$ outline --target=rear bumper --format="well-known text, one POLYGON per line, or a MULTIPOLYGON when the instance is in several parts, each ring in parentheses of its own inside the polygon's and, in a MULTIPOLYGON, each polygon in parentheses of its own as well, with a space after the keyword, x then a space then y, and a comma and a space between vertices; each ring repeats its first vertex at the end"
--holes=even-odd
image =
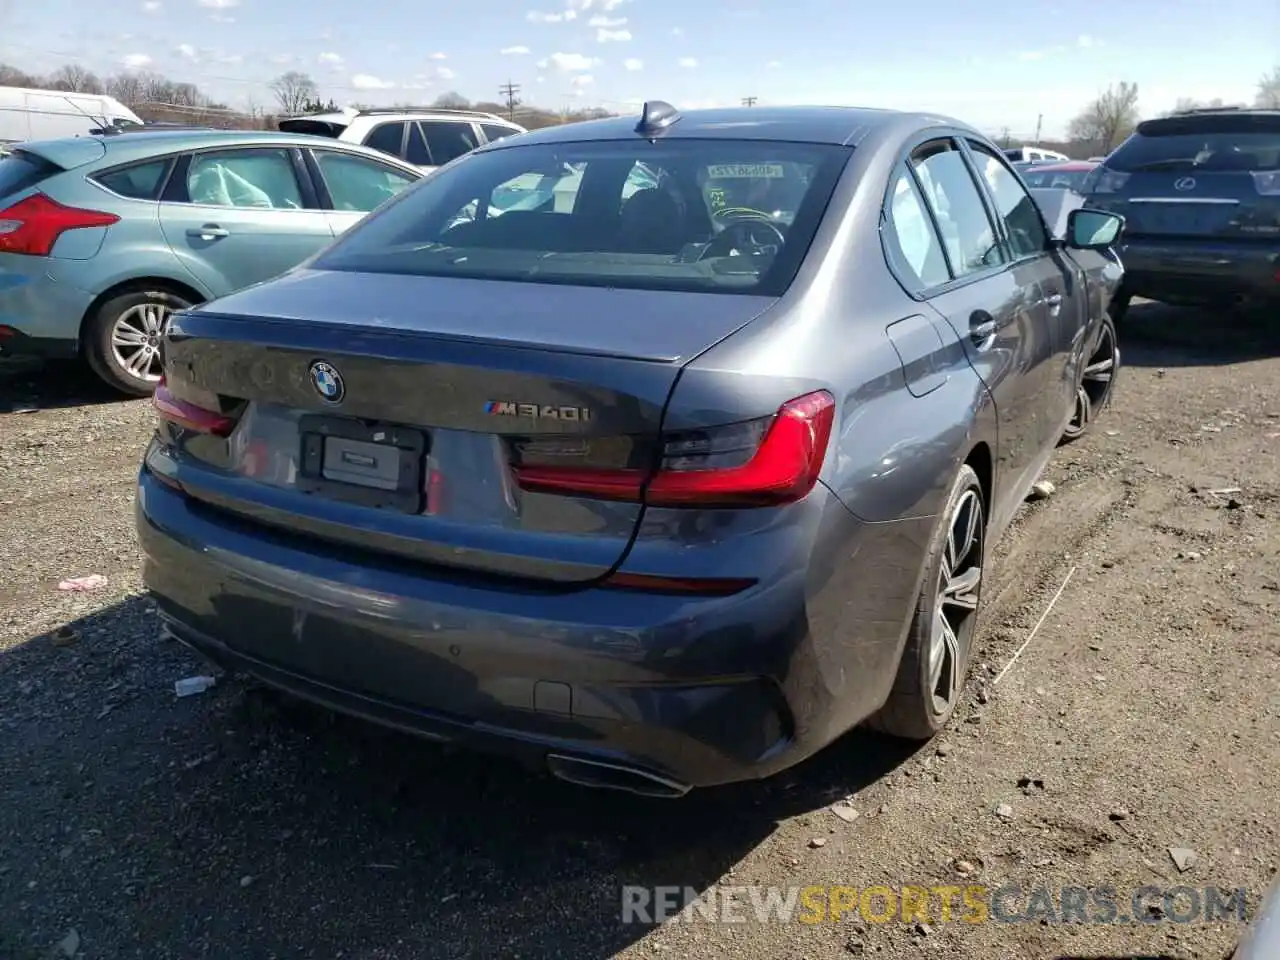
POLYGON ((1124 289, 1128 294, 1169 302, 1206 303, 1229 302, 1235 299, 1266 301, 1280 299, 1280 244, 1167 241, 1144 238, 1123 241, 1119 253, 1125 268, 1124 289))
MULTIPOLYGON (((554 767, 556 755, 623 767, 672 786, 664 795, 676 795, 685 789, 764 777, 797 763, 839 735, 881 703, 892 682, 898 652, 844 641, 818 646, 810 635, 804 571, 775 584, 726 598, 696 599, 590 588, 558 594, 490 584, 460 585, 405 568, 353 562, 349 554, 308 547, 195 503, 143 470, 136 505, 139 539, 146 556, 144 577, 172 634, 212 659, 327 707, 436 739, 516 757, 537 768, 554 767)), ((901 622, 908 613, 905 590, 891 592, 879 624, 901 622)))
POLYGON ((0 355, 29 355, 53 357, 69 357, 78 354, 81 323, 94 298, 92 294, 55 279, 48 274, 49 261, 39 258, 0 254, 0 355))

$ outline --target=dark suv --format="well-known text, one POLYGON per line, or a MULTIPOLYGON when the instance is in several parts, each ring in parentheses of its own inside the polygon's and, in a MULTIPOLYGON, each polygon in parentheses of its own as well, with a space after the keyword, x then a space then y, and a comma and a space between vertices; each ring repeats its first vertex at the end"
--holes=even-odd
POLYGON ((1187 112, 1145 121, 1090 176, 1083 188, 1089 206, 1122 214, 1127 219, 1120 254, 1126 270, 1124 286, 1113 305, 1112 315, 1117 321, 1133 295, 1170 303, 1209 306, 1247 306, 1280 301, 1280 110, 1228 109, 1187 112))

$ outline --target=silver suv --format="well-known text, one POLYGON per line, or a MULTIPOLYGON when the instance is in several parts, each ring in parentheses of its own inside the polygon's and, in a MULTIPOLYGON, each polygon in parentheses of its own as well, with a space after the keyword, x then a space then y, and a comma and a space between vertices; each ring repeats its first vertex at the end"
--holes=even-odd
POLYGON ((527 132, 523 127, 490 113, 442 108, 396 107, 360 110, 349 109, 333 113, 317 114, 284 119, 277 124, 281 131, 324 136, 377 149, 426 170, 431 170, 469 152, 486 143, 527 132))

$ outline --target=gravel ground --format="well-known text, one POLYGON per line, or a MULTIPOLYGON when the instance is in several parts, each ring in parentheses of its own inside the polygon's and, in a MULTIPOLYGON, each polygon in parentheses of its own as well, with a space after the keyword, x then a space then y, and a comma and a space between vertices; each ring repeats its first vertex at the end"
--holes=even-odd
POLYGON ((145 402, 120 402, 74 367, 0 375, 0 957, 171 958, 553 958, 642 957, 824 958, 854 955, 1022 958, 1143 954, 1221 959, 1240 931, 1237 921, 1175 923, 1155 910, 1150 923, 954 922, 826 923, 619 923, 620 884, 675 885, 703 891, 730 885, 1003 884, 1116 887, 1122 915, 1139 885, 1248 888, 1252 906, 1277 869, 1276 797, 1280 786, 1280 331, 1147 304, 1135 307, 1122 338, 1127 365, 1115 405, 1088 439, 1059 453, 1048 472, 1057 493, 1028 507, 1003 542, 987 603, 971 698, 947 734, 916 754, 859 731, 800 768, 766 783, 702 792, 674 804, 584 791, 317 711, 234 681, 191 699, 175 700, 172 681, 201 670, 194 656, 157 637, 151 607, 141 593, 131 508, 134 473, 151 421, 145 402), (110 581, 95 593, 59 592, 60 579, 96 573, 110 581), (994 683, 1061 588, 1060 597, 1012 668, 994 683), (827 808, 846 795, 859 815, 848 823, 827 808), (1169 848, 1196 852, 1180 872, 1169 848))

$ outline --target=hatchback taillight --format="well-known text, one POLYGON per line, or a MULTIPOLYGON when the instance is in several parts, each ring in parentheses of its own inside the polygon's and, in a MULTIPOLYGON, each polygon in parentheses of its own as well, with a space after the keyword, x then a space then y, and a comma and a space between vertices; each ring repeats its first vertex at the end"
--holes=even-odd
POLYGON ((0 211, 0 253, 40 256, 49 256, 58 239, 69 230, 109 226, 119 221, 120 217, 111 213, 66 206, 40 193, 35 193, 0 211))
POLYGON ((1260 195, 1269 196, 1280 196, 1280 170, 1271 170, 1267 171, 1253 171, 1252 176, 1257 191, 1260 195))
POLYGON ((771 417, 703 430, 669 435, 664 438, 662 461, 656 473, 640 469, 606 469, 571 466, 515 466, 516 483, 526 491, 601 499, 642 502, 653 507, 752 507, 778 505, 802 499, 815 487, 824 461, 834 421, 835 399, 823 390, 788 401, 771 417))

